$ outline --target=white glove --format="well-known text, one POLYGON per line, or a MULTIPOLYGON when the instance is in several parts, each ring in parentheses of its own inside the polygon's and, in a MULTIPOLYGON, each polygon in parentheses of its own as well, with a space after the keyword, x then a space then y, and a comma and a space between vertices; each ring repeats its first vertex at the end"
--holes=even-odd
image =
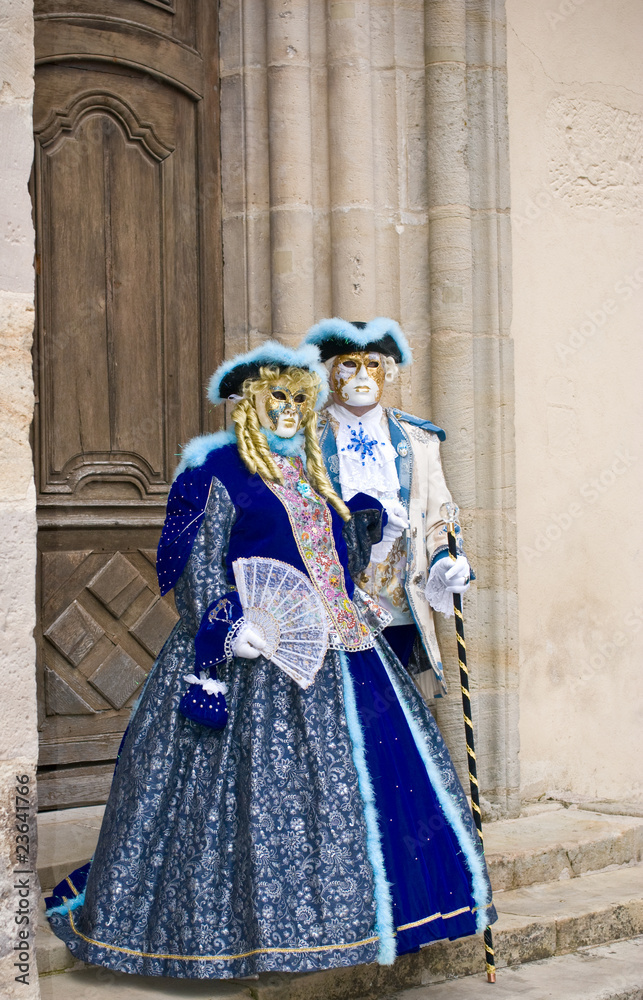
POLYGON ((402 534, 409 526, 409 521, 404 507, 400 503, 395 503, 390 509, 387 507, 388 522, 383 530, 382 541, 389 539, 394 540, 402 534))
POLYGON ((386 502, 383 500, 383 504, 386 508, 388 519, 387 523, 383 530, 381 541, 372 547, 371 554, 371 562, 376 564, 384 561, 391 549, 394 541, 409 527, 409 521, 403 506, 396 501, 390 507, 386 506, 386 502))
POLYGON ((258 657, 266 648, 266 642, 255 629, 251 624, 244 624, 230 646, 234 656, 253 659, 258 657))
POLYGON ((464 555, 459 555, 454 562, 449 558, 440 558, 431 569, 431 576, 441 581, 443 587, 450 593, 463 593, 469 588, 471 570, 468 561, 464 555))
POLYGON ((459 555, 455 561, 445 557, 439 559, 431 568, 425 591, 425 595, 432 608, 448 616, 453 615, 453 593, 463 594, 469 589, 471 571, 468 561, 464 555, 459 555))

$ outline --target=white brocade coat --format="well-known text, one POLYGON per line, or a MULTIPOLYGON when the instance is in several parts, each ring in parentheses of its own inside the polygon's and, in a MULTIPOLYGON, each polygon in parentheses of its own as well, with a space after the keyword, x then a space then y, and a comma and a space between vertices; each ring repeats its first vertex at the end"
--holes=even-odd
MULTIPOLYGON (((431 668, 416 675, 415 680, 426 699, 446 693, 444 674, 435 628, 434 613, 425 596, 425 589, 431 564, 448 549, 447 526, 440 513, 441 506, 452 499, 444 477, 440 455, 440 442, 445 436, 444 432, 429 421, 415 417, 396 408, 385 408, 392 443, 397 453, 396 464, 400 486, 400 501, 406 509, 410 524, 405 534, 406 546, 406 570, 404 588, 410 611, 420 634, 431 668)), ((325 409, 320 415, 318 430, 322 452, 333 486, 340 495, 339 466, 333 421, 325 409)), ((461 535, 457 546, 461 548, 461 535)))

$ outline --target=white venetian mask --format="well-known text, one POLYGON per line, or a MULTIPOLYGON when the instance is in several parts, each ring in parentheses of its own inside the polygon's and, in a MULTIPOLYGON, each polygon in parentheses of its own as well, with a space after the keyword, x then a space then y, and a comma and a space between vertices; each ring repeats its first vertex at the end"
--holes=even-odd
POLYGON ((380 354, 375 352, 353 352, 348 354, 338 355, 334 360, 330 375, 330 385, 341 402, 350 406, 371 406, 377 404, 381 397, 385 380, 385 371, 380 354))
POLYGON ((271 431, 281 438, 291 438, 297 433, 310 405, 307 393, 301 390, 293 392, 289 389, 284 380, 284 384, 277 384, 266 389, 256 397, 256 410, 261 426, 271 431))

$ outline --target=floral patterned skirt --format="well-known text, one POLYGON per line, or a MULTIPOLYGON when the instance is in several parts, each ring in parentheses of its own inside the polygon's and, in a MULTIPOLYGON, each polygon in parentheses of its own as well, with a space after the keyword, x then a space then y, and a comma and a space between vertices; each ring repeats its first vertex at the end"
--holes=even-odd
POLYGON ((219 733, 184 718, 177 710, 193 655, 193 639, 179 623, 151 673, 124 740, 92 866, 62 882, 48 902, 50 925, 78 959, 132 973, 201 978, 241 977, 264 971, 300 972, 375 961, 386 963, 432 939, 476 933, 495 918, 484 860, 468 805, 437 727, 408 675, 384 643, 360 654, 329 651, 312 687, 304 691, 268 660, 234 660, 228 681, 229 724, 219 733))

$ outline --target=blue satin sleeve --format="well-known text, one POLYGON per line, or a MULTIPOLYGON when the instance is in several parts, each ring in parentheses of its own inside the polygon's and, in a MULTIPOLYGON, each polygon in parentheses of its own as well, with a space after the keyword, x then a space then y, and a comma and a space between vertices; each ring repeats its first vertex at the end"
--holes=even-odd
POLYGON ((225 641, 231 628, 243 615, 242 609, 237 591, 230 591, 224 596, 219 598, 211 603, 203 617, 195 638, 195 667, 196 671, 208 669, 226 660, 225 641))
MULTIPOLYGON (((381 540, 383 528, 387 521, 386 511, 378 500, 363 493, 358 493, 346 502, 351 514, 351 520, 342 524, 342 543, 345 547, 345 554, 338 548, 339 557, 346 560, 345 564, 352 580, 356 579, 367 566, 370 560, 372 546, 381 540)), ((349 597, 353 594, 352 581, 349 585, 349 597)))
POLYGON ((205 514, 212 477, 211 473, 200 467, 182 472, 172 486, 168 500, 165 522, 157 550, 157 574, 162 596, 172 589, 180 577, 185 567, 205 514))
POLYGON ((383 519, 383 526, 385 526, 388 520, 385 508, 378 499, 362 492, 359 492, 349 499, 351 500, 345 501, 346 505, 353 514, 362 510, 376 510, 382 513, 383 519))

